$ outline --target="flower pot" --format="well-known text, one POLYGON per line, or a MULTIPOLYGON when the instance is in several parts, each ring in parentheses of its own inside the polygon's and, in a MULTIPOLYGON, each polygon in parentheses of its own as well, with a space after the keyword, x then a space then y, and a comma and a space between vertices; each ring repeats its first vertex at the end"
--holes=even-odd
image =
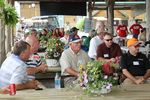
POLYGON ((91 92, 94 94, 98 94, 98 95, 102 94, 106 94, 111 92, 111 89, 101 88, 103 89, 97 90, 92 90, 91 92))
POLYGON ((46 62, 49 67, 58 67, 59 65, 59 61, 55 59, 46 59, 46 62))

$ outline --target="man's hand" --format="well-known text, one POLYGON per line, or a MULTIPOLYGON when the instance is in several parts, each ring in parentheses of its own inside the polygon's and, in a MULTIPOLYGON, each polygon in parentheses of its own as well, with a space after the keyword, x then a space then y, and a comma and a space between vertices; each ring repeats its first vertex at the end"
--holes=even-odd
POLYGON ((0 90, 0 94, 9 94, 10 90, 9 87, 2 87, 0 90))
POLYGON ((116 59, 115 58, 111 58, 110 61, 114 63, 116 62, 116 59))
POLYGON ((136 84, 143 84, 145 80, 142 76, 141 78, 139 78, 136 80, 135 81, 136 84))
POLYGON ((33 80, 28 82, 27 81, 27 85, 29 89, 33 89, 37 88, 37 87, 39 83, 37 80, 33 80))
POLYGON ((47 64, 41 64, 39 67, 39 68, 41 72, 45 72, 48 68, 47 64))

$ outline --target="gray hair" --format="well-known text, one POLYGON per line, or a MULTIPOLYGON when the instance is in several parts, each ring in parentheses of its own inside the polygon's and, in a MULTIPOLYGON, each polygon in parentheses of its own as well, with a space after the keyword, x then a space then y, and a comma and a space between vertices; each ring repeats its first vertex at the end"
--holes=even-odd
POLYGON ((17 42, 16 42, 13 48, 13 49, 12 53, 19 56, 21 53, 27 49, 27 46, 30 46, 28 43, 22 40, 17 42))

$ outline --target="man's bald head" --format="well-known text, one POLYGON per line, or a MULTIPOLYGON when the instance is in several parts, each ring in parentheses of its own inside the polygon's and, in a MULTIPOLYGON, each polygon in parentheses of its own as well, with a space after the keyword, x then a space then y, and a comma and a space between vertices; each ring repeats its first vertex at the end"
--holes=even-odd
POLYGON ((30 35, 28 36, 27 37, 25 41, 31 45, 31 50, 30 48, 31 53, 36 53, 38 51, 39 47, 39 41, 37 37, 35 36, 30 35))

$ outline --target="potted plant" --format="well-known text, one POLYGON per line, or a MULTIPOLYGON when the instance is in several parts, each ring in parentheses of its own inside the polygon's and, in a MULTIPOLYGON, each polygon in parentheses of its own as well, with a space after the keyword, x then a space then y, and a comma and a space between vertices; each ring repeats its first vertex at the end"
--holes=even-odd
POLYGON ((17 13, 15 9, 12 5, 6 3, 4 2, 6 1, 2 0, 0 2, 0 7, 4 8, 0 11, 0 19, 3 19, 5 24, 6 25, 11 26, 15 26, 18 22, 18 17, 17 13))
MULTIPOLYGON (((106 75, 103 70, 103 66, 105 63, 106 62, 98 61, 92 61, 90 62, 85 66, 80 65, 80 85, 81 87, 85 87, 85 91, 88 93, 104 94, 107 93, 111 92, 112 86, 116 84, 117 84, 118 78, 117 74, 115 73, 112 75, 106 75)), ((114 67, 114 65, 112 64, 113 66, 111 67, 114 67)))
POLYGON ((64 48, 64 43, 62 42, 57 38, 51 38, 49 39, 48 39, 46 47, 46 61, 48 65, 49 63, 49 66, 59 66, 59 65, 58 61, 60 57, 62 52, 63 52, 64 48))

